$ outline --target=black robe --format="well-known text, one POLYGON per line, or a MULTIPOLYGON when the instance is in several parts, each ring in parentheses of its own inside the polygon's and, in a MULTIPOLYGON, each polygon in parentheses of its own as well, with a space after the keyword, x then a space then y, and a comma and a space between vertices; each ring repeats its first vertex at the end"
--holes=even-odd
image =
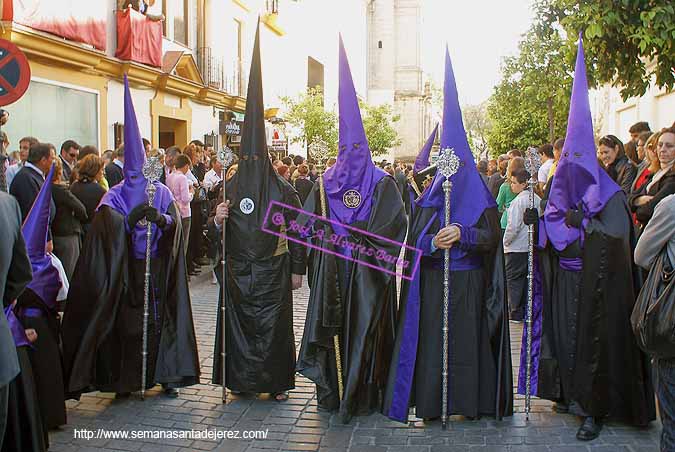
MULTIPOLYGON (((144 261, 132 258, 132 242, 125 229, 125 216, 107 206, 102 206, 95 216, 79 259, 70 288, 62 326, 64 368, 69 396, 79 397, 79 393, 97 390, 122 393, 136 391, 141 388, 141 382, 144 280, 144 261)), ((149 305, 148 336, 148 358, 146 388, 150 388, 157 382, 172 388, 183 387, 199 383, 199 363, 183 249, 180 216, 173 202, 167 212, 174 221, 165 228, 158 246, 158 257, 151 259, 151 301, 149 305)))
POLYGON ((618 192, 610 200, 602 211, 592 219, 585 231, 583 248, 575 242, 559 253, 549 244, 539 253, 543 279, 542 337, 537 379, 538 397, 570 404, 571 413, 599 417, 606 416, 638 425, 645 425, 655 418, 654 396, 649 371, 649 359, 638 349, 630 324, 639 274, 632 262, 631 244, 633 237, 631 219, 623 192, 618 192), (578 272, 561 269, 559 263, 561 257, 582 259, 582 270, 578 272))
POLYGON ((43 301, 30 289, 26 289, 18 299, 15 311, 19 320, 25 329, 34 328, 37 334, 37 340, 27 349, 30 360, 41 413, 45 430, 51 430, 67 423, 61 350, 60 345, 60 319, 58 313, 46 307, 43 301))
MULTIPOLYGON (((234 391, 254 393, 275 393, 293 389, 295 385, 295 371, 296 355, 293 325, 293 297, 291 287, 291 274, 304 275, 306 270, 306 249, 304 245, 288 240, 287 245, 288 250, 280 249, 278 255, 263 256, 253 259, 238 252, 242 244, 233 227, 227 227, 227 251, 226 360, 226 386, 234 391)), ((270 184, 270 201, 277 201, 300 209, 301 205, 296 191, 290 184, 277 178, 278 183, 270 184)), ((221 355, 222 343, 221 288, 219 296, 212 379, 213 383, 222 385, 222 362, 221 355)), ((210 231, 212 242, 219 245, 219 253, 222 248, 222 233, 211 223, 210 231)), ((297 211, 284 208, 283 213, 286 226, 297 217, 297 211)), ((215 270, 218 280, 222 284, 222 265, 220 260, 215 270)), ((242 213, 233 211, 228 223, 236 221, 242 213)), ((298 237, 287 228, 285 234, 291 237, 298 237)))
MULTIPOLYGON (((298 362, 297 371, 317 384, 318 405, 329 410, 338 410, 341 422, 348 422, 353 415, 366 415, 380 409, 394 342, 396 302, 396 277, 392 274, 313 249, 310 298, 298 362), (344 391, 343 398, 339 401, 335 353, 333 337, 339 333, 344 391)), ((357 243, 398 257, 406 231, 406 218, 401 195, 393 178, 386 176, 374 188, 371 211, 367 223, 350 225, 396 242, 391 242, 352 232, 348 235, 350 242, 357 243)), ((304 210, 321 215, 318 183, 307 200, 304 210)), ((379 267, 375 258, 355 249, 353 257, 359 261, 379 267)), ((335 250, 329 242, 330 230, 322 238, 315 238, 314 244, 324 249, 335 250)))
POLYGON ((44 427, 30 360, 28 356, 28 345, 16 348, 21 371, 9 385, 8 402, 7 424, 1 452, 45 452, 49 446, 48 433, 44 427))
MULTIPOLYGON (((38 400, 29 353, 30 346, 21 346, 16 349, 20 372, 8 385, 8 399, 7 424, 0 452, 42 452, 47 450, 49 444, 47 431, 43 426, 43 421, 38 400)), ((11 300, 4 300, 5 308, 11 300)), ((1 311, 0 315, 5 315, 1 311)))
MULTIPOLYGON (((459 243, 455 246, 467 246, 467 259, 473 261, 472 269, 451 270, 450 277, 449 334, 449 415, 457 414, 472 417, 487 415, 499 418, 513 414, 512 371, 503 254, 501 245, 499 221, 496 209, 492 208, 484 212, 474 227, 473 242, 459 243)), ((402 287, 398 319, 397 335, 385 398, 383 414, 405 423, 408 417, 408 406, 416 406, 416 417, 435 418, 442 414, 442 384, 443 250, 431 251, 428 244, 441 227, 434 208, 416 208, 407 245, 423 250, 418 279, 413 282, 405 280, 402 287)))

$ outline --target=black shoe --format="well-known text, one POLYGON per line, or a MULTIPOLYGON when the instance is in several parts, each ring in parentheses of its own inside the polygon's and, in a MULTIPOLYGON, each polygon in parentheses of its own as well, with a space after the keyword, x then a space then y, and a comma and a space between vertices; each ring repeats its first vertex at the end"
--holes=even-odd
POLYGON ((510 321, 511 321, 515 323, 522 323, 524 320, 524 315, 517 312, 513 312, 509 314, 510 321))
POLYGON ((164 390, 164 394, 168 397, 173 398, 177 398, 179 395, 179 390, 175 388, 165 388, 164 390))
POLYGON ((126 392, 122 393, 116 393, 115 395, 115 399, 127 399, 129 398, 131 393, 129 392, 126 392))
POLYGON ((559 402, 553 405, 553 410, 557 413, 561 414, 565 414, 569 413, 569 406, 563 403, 559 402))
POLYGON ((591 416, 585 418, 581 426, 578 431, 576 436, 578 440, 585 441, 590 441, 595 439, 598 437, 602 427, 601 423, 591 416))

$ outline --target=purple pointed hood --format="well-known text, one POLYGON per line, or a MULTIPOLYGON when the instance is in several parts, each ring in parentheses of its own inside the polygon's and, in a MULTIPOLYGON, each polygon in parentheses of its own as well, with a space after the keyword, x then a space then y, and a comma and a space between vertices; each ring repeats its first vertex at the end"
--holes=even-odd
MULTIPOLYGON (((146 160, 145 152, 140 133, 130 92, 127 76, 125 74, 124 81, 124 178, 122 182, 109 190, 104 196, 99 206, 107 205, 122 214, 126 217, 138 204, 147 203, 148 199, 146 191, 147 181, 143 174, 143 166, 146 160)), ((174 198, 168 188, 159 182, 155 182, 156 192, 153 205, 161 213, 165 215, 174 198)), ((139 224, 132 231, 126 231, 132 233, 133 237, 134 254, 137 259, 145 258, 146 234, 146 229, 139 224)), ((162 232, 153 224, 153 255, 162 232)))
POLYGON ((62 284, 58 271, 52 264, 51 258, 46 252, 46 246, 50 217, 50 204, 52 196, 52 181, 55 167, 53 164, 36 198, 22 226, 22 230, 34 277, 27 287, 33 291, 49 308, 56 309, 56 299, 62 284))
POLYGON ((422 149, 420 151, 415 161, 413 170, 415 174, 427 168, 430 164, 430 154, 434 143, 436 138, 438 127, 437 123, 422 149))
POLYGON ((562 154, 553 179, 548 202, 544 215, 545 228, 548 238, 556 249, 560 251, 583 236, 583 231, 589 220, 600 212, 611 197, 621 189, 599 165, 597 158, 589 100, 583 44, 580 35, 568 121, 567 132, 562 154), (585 218, 581 229, 568 227, 565 223, 566 212, 570 209, 579 209, 583 210, 585 218))
MULTIPOLYGON (((465 227, 473 227, 487 208, 496 207, 496 202, 484 184, 476 168, 475 162, 469 146, 463 123, 454 74, 449 53, 446 47, 443 118, 440 144, 441 150, 447 148, 453 148, 455 153, 460 160, 460 167, 456 174, 450 178, 453 185, 451 196, 451 223, 458 223, 465 227)), ((435 207, 439 212, 439 217, 443 224, 444 194, 442 186, 445 179, 438 170, 431 185, 416 202, 420 207, 435 207)), ((451 254, 456 253, 457 249, 453 248, 451 254)))
POLYGON ((350 224, 357 221, 366 221, 369 217, 372 204, 372 194, 376 185, 387 173, 374 165, 368 145, 349 64, 341 36, 340 35, 339 50, 339 148, 336 163, 325 172, 324 177, 325 190, 329 200, 330 212, 332 218, 346 224, 350 224))

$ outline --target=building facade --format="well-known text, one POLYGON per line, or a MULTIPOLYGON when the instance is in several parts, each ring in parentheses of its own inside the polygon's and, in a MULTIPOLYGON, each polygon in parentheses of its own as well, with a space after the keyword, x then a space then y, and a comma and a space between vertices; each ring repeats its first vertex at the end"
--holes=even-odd
MULTIPOLYGON (((302 0, 156 0, 144 15, 137 11, 119 10, 123 2, 108 0, 84 3, 77 0, 0 0, 3 25, 0 36, 13 42, 27 54, 33 79, 25 96, 7 108, 12 117, 5 129, 11 139, 10 150, 18 149, 18 139, 29 134, 58 146, 67 139, 74 139, 83 145, 92 144, 103 150, 115 148, 122 141, 123 121, 123 76, 128 76, 141 132, 155 147, 184 146, 194 139, 236 148, 244 116, 247 76, 258 17, 261 21, 261 44, 266 114, 268 118, 268 143, 283 153, 290 152, 283 120, 283 96, 297 96, 311 85, 324 87, 326 108, 335 108, 337 96, 338 33, 342 31, 351 56, 356 84, 365 93, 365 0, 345 0, 329 15, 325 3, 302 0), (161 15, 164 21, 150 20, 161 15)), ((302 154, 305 147, 301 143, 291 147, 290 151, 302 154)))
POLYGON ((393 104, 394 112, 401 117, 396 124, 401 144, 391 151, 390 157, 407 160, 414 159, 431 129, 431 102, 428 84, 424 80, 421 57, 422 0, 369 0, 367 10, 368 50, 367 61, 367 102, 374 105, 393 104))
POLYGON ((618 88, 606 85, 594 91, 594 122, 596 130, 599 136, 610 134, 615 135, 624 141, 630 140, 629 127, 639 121, 647 121, 654 132, 665 127, 669 127, 675 123, 675 92, 657 88, 653 82, 645 94, 638 98, 633 98, 623 101, 618 88))

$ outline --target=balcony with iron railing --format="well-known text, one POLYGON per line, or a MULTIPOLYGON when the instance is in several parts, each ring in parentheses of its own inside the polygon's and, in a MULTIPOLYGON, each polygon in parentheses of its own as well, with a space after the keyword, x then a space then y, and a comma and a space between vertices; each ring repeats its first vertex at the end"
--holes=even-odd
POLYGON ((206 86, 239 97, 245 97, 246 93, 246 81, 247 79, 242 61, 235 61, 227 64, 222 56, 214 55, 212 47, 200 47, 196 53, 196 61, 204 82, 206 86))

